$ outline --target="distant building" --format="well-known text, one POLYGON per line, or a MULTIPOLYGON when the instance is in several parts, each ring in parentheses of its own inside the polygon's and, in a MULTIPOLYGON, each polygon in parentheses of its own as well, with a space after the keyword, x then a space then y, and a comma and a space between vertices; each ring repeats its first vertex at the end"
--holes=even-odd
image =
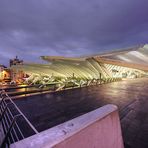
POLYGON ((2 72, 6 67, 7 66, 1 65, 0 66, 0 72, 2 72))
POLYGON ((3 71, 3 81, 6 82, 10 82, 11 80, 11 70, 9 68, 5 68, 3 71))
POLYGON ((10 59, 10 68, 12 65, 16 65, 23 64, 23 60, 18 59, 17 55, 16 58, 12 59, 10 59))
MULTIPOLYGON (((20 81, 24 76, 24 75, 23 71, 18 69, 19 70, 11 69, 11 80, 16 82, 20 82, 20 81)), ((13 59, 10 59, 10 68, 14 65, 23 65, 23 60, 20 60, 17 56, 13 59)))
POLYGON ((3 82, 9 82, 10 80, 10 69, 9 69, 5 66, 4 65, 0 65, 0 81, 3 82))
POLYGON ((0 65, 0 78, 1 82, 3 79, 3 72, 6 67, 4 65, 0 65))

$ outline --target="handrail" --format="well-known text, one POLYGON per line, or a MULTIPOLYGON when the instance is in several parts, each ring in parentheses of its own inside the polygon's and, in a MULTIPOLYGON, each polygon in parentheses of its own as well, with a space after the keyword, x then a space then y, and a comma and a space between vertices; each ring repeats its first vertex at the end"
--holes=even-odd
POLYGON ((19 112, 27 122, 30 126, 35 132, 36 134, 39 133, 35 128, 26 117, 22 112, 13 101, 8 95, 8 93, 7 95, 6 93, 7 99, 8 97, 11 102, 19 112))
POLYGON ((1 143, 0 148, 5 148, 3 147, 9 146, 9 144, 16 142, 34 134, 35 134, 39 133, 26 117, 13 101, 3 89, 0 93, 1 98, 0 105, 0 121, 2 124, 3 131, 4 133, 4 138, 2 144, 1 143), (28 126, 26 127, 30 130, 23 130, 24 127, 22 126, 28 126), (22 125, 18 123, 26 123, 22 125), (12 109, 13 111, 10 110, 12 109))
POLYGON ((103 84, 117 81, 122 80, 121 78, 113 78, 109 77, 109 78, 94 79, 86 81, 87 82, 82 85, 83 84, 76 84, 72 82, 70 82, 71 83, 72 83, 74 84, 69 86, 69 83, 69 82, 64 82, 63 83, 64 87, 58 86, 57 85, 57 84, 61 84, 62 83, 51 84, 47 84, 49 83, 42 85, 43 84, 28 85, 26 86, 12 87, 1 89, 0 90, 4 90, 11 96, 20 96, 24 95, 27 96, 27 94, 35 94, 40 92, 40 93, 49 91, 53 92, 54 91, 64 90, 70 88, 76 88, 83 87, 91 85, 99 85, 103 84), (46 86, 45 88, 43 87, 46 86))

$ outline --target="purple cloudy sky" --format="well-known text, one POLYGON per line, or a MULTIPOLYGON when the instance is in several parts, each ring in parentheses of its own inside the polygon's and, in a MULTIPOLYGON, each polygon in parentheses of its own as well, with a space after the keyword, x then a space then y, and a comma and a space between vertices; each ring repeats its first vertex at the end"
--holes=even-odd
POLYGON ((122 48, 140 44, 147 43, 148 35, 148 0, 0 0, 0 64, 7 64, 9 59, 14 57, 17 55, 26 61, 39 61, 39 56, 44 55, 76 56, 86 55, 93 54, 105 51, 111 49, 122 48))

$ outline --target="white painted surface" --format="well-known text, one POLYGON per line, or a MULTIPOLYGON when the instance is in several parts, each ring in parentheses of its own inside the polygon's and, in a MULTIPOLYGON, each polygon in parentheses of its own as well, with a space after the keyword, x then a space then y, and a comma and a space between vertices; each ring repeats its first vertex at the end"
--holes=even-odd
POLYGON ((57 126, 30 137, 18 142, 11 145, 11 148, 123 148, 123 143, 120 124, 117 108, 115 105, 107 105, 105 106, 100 108, 81 116, 69 121, 57 126))

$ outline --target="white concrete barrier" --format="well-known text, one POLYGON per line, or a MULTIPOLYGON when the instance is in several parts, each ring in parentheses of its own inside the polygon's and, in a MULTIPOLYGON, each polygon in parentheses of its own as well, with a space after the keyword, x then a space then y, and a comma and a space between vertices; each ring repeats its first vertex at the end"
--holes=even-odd
POLYGON ((117 107, 114 105, 107 105, 88 113, 69 121, 37 134, 15 143, 10 146, 12 148, 123 148, 123 141, 121 131, 120 122, 117 107))

